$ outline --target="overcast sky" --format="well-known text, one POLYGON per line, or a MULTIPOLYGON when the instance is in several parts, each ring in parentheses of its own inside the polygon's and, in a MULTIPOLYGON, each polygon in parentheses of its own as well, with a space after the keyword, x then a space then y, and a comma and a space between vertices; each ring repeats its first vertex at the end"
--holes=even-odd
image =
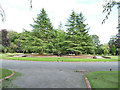
MULTIPOLYGON (((37 18, 37 14, 39 14, 41 9, 44 8, 46 11, 51 21, 54 28, 58 28, 59 22, 62 22, 63 25, 65 25, 67 20, 72 12, 72 10, 73 10, 78 13, 82 12, 86 20, 85 23, 89 25, 87 26, 90 27, 89 33, 90 35, 94 35, 94 34, 98 35, 101 42, 101 44, 108 43, 109 40, 112 35, 116 35, 118 32, 118 30, 116 29, 118 21, 118 13, 117 6, 113 8, 111 15, 110 15, 108 20, 106 20, 105 24, 101 24, 106 14, 104 13, 102 13, 103 7, 102 9, 103 0, 33 0, 33 7, 34 8, 30 9, 30 3, 27 1, 29 0, 0 0, 0 2, 2 6, 5 11, 6 15, 6 22, 2 23, 4 22, 0 21, 0 29, 8 29, 13 30, 18 32, 22 32, 23 30, 23 28, 30 31, 32 29, 29 24, 33 24, 33 18, 37 18)), ((1 16, 0 19, 1 21, 1 16)))

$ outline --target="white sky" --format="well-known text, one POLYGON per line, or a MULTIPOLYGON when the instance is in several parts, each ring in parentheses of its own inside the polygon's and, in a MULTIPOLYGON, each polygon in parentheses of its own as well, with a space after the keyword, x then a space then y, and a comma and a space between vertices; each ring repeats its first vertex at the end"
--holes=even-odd
MULTIPOLYGON (((89 25, 87 26, 90 27, 89 34, 93 35, 94 34, 98 35, 101 42, 101 44, 106 43, 108 43, 109 39, 110 39, 111 35, 116 35, 118 32, 118 30, 116 29, 118 21, 118 13, 117 6, 113 8, 111 15, 110 15, 108 20, 106 20, 105 24, 101 24, 106 14, 102 13, 103 7, 102 9, 103 0, 33 0, 33 7, 34 8, 30 9, 30 3, 27 1, 29 0, 1 0, 0 3, 1 3, 4 10, 5 10, 6 16, 6 22, 2 23, 4 22, 0 21, 0 29, 8 29, 13 30, 18 32, 22 32, 23 30, 23 28, 30 31, 32 29, 29 24, 34 24, 33 19, 34 18, 36 18, 37 14, 39 14, 41 9, 44 8, 46 11, 51 21, 54 28, 58 28, 59 22, 61 21, 63 25, 65 25, 67 20, 72 12, 72 10, 73 10, 78 13, 82 12, 85 17, 86 21, 85 23, 89 25)), ((0 19, 1 21, 1 16, 0 19)))

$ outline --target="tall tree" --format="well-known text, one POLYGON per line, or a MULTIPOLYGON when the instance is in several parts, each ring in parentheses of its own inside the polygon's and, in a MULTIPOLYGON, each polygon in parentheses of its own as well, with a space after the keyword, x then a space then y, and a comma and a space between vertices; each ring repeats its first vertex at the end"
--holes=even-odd
POLYGON ((108 43, 108 44, 110 48, 110 53, 112 53, 112 47, 114 44, 117 48, 117 36, 115 34, 113 37, 112 35, 108 43))
POLYGON ((92 46, 92 43, 90 43, 90 37, 88 33, 88 31, 87 24, 84 24, 85 19, 84 18, 83 14, 82 13, 78 14, 73 11, 72 12, 72 13, 68 19, 67 23, 66 27, 67 25, 67 35, 68 41, 72 41, 70 42, 69 43, 70 47, 67 49, 68 51, 75 54, 76 55, 83 53, 87 53, 90 48, 89 46, 92 46))
POLYGON ((41 11, 39 15, 38 13, 36 20, 34 18, 34 23, 36 24, 31 25, 33 24, 29 24, 33 27, 33 31, 36 31, 38 33, 37 37, 43 39, 49 39, 50 35, 49 36, 50 33, 53 29, 52 25, 49 18, 48 17, 45 10, 44 9, 43 7, 41 11))
MULTIPOLYGON (((27 52, 32 53, 36 53, 43 54, 44 52, 45 47, 44 49, 45 46, 42 40, 39 38, 35 36, 32 36, 32 32, 31 32, 25 31, 27 32, 23 32, 28 34, 28 37, 27 35, 25 36, 24 37, 22 45, 22 49, 23 51, 29 53, 27 52)), ((25 34, 24 33, 24 35, 25 35, 25 34)))
POLYGON ((110 50, 109 46, 107 45, 109 44, 104 44, 102 47, 102 48, 104 55, 105 55, 109 54, 110 50))
POLYGON ((2 38, 2 45, 5 47, 9 47, 10 43, 9 44, 9 39, 7 37, 8 31, 6 29, 2 29, 4 30, 1 30, 2 38))
POLYGON ((6 29, 2 29, 0 32, 0 38, 1 36, 0 41, 1 48, 0 51, 6 53, 7 52, 10 45, 9 38, 7 38, 8 31, 6 29))
POLYGON ((18 47, 15 43, 15 40, 19 38, 19 34, 15 31, 11 30, 8 30, 7 38, 8 38, 10 43, 9 52, 14 53, 12 52, 16 52, 18 47))
POLYGON ((46 46, 45 52, 47 53, 51 53, 53 48, 54 48, 53 44, 55 36, 55 32, 57 32, 53 29, 52 22, 51 24, 49 17, 48 19, 48 15, 47 15, 45 10, 44 9, 43 7, 40 13, 41 14, 38 14, 36 19, 34 19, 34 23, 36 24, 31 25, 33 24, 29 24, 33 27, 32 33, 33 31, 33 36, 35 36, 43 41, 41 42, 47 45, 46 46))
POLYGON ((53 53, 58 55, 62 55, 67 53, 65 51, 65 47, 64 43, 66 40, 66 33, 62 30, 57 30, 56 33, 56 38, 54 39, 53 46, 54 46, 53 53))
POLYGON ((98 54, 99 53, 99 49, 98 51, 100 43, 99 36, 95 35, 91 35, 91 36, 93 40, 94 50, 94 54, 98 54))
POLYGON ((96 48, 99 44, 100 46, 100 43, 99 36, 95 35, 92 35, 94 45, 96 48))

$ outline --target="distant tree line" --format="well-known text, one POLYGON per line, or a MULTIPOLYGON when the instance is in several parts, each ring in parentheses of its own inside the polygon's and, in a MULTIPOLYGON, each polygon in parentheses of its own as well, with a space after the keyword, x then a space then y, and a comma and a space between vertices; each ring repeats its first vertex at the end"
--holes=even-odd
POLYGON ((13 52, 22 53, 38 53, 42 55, 44 54, 59 55, 66 55, 70 54, 75 55, 88 54, 104 54, 106 55, 111 53, 111 50, 108 44, 101 45, 99 39, 100 38, 96 35, 89 35, 89 31, 88 24, 85 24, 85 19, 82 13, 79 13, 79 14, 73 11, 72 12, 69 18, 67 19, 66 30, 62 30, 62 25, 60 22, 59 29, 54 29, 50 20, 46 12, 43 8, 34 20, 34 24, 30 24, 33 29, 34 30, 30 31, 25 30, 21 33, 18 33, 14 31, 9 31, 5 29, 1 30, 0 32, 1 37, 2 37, 0 41, 1 46, 0 47, 1 52, 6 53, 6 52, 15 53, 13 52))

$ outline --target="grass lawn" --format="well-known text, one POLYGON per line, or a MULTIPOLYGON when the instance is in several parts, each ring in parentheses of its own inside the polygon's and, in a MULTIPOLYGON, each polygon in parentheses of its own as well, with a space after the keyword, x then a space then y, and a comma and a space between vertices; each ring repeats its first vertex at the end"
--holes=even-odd
POLYGON ((111 57, 113 59, 118 59, 119 58, 120 60, 120 57, 118 56, 108 56, 106 57, 111 57))
POLYGON ((7 69, 0 68, 0 79, 1 79, 12 74, 14 72, 7 69))
POLYGON ((86 75, 86 76, 88 79, 90 83, 92 88, 118 88, 118 71, 98 71, 96 72, 92 72, 86 75))
MULTIPOLYGON (((0 86, 0 88, 8 88, 8 87, 12 87, 12 88, 19 88, 17 86, 13 85, 11 81, 14 80, 16 77, 21 76, 21 74, 17 72, 14 72, 15 74, 11 78, 8 78, 4 80, 2 82, 0 82, 0 84, 3 86, 0 86), (1 84, 2 83, 2 84, 1 84)), ((4 78, 4 77, 11 75, 13 73, 13 71, 11 71, 7 69, 0 68, 0 79, 4 78)))
POLYGON ((2 88, 20 88, 18 86, 12 83, 12 79, 13 80, 22 75, 22 74, 14 71, 15 74, 10 78, 6 79, 2 81, 2 88))
POLYGON ((8 53, 6 54, 2 54, 2 58, 4 59, 15 60, 20 60, 33 61, 58 61, 56 60, 62 61, 63 60, 65 62, 93 62, 91 61, 95 62, 98 61, 96 62, 101 61, 118 61, 118 59, 114 60, 108 59, 92 59, 78 58, 73 58, 59 57, 5 57, 9 55, 15 55, 13 54, 8 53))
POLYGON ((2 58, 4 59, 15 60, 20 60, 33 61, 58 61, 56 60, 62 61, 63 60, 65 62, 93 62, 91 61, 95 62, 98 61, 96 62, 101 61, 118 61, 118 59, 114 60, 108 59, 92 59, 78 58, 73 58, 59 57, 5 57, 9 55, 15 55, 13 54, 8 53, 6 54, 2 54, 2 58))

